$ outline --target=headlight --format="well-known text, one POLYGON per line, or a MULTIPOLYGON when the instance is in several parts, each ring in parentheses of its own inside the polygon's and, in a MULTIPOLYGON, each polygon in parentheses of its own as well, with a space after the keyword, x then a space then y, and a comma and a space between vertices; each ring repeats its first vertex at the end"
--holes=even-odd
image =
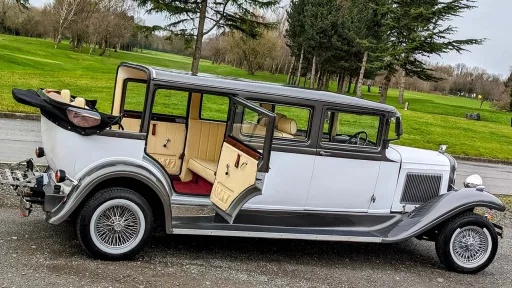
POLYGON ((476 188, 479 186, 483 186, 483 181, 481 177, 479 175, 475 174, 467 177, 464 182, 464 187, 467 188, 476 188))
POLYGON ((89 111, 72 107, 68 108, 66 112, 67 112, 68 119, 75 125, 79 127, 86 128, 93 127, 99 125, 101 121, 101 117, 98 112, 90 111, 89 111))

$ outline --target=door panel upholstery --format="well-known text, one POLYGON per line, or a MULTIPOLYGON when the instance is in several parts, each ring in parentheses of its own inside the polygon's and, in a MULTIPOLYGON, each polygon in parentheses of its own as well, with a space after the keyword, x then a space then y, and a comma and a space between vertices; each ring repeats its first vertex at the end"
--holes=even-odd
POLYGON ((227 143, 224 143, 219 161, 218 169, 215 181, 210 198, 213 203, 222 210, 227 210, 233 201, 244 191, 251 186, 255 184, 258 167, 258 161, 242 152, 231 145, 227 143), (234 164, 240 156, 238 168, 234 164))
POLYGON ((212 183, 214 181, 209 177, 205 177, 201 175, 207 172, 207 176, 216 172, 210 169, 210 168, 218 166, 216 164, 219 160, 222 145, 225 133, 226 123, 198 120, 189 120, 188 134, 185 151, 185 156, 183 160, 183 166, 180 178, 183 182, 187 182, 191 180, 194 172, 212 183), (203 167, 211 171, 203 171, 203 167), (196 165, 200 163, 207 164, 209 165, 196 165), (191 161, 197 162, 193 164, 191 161))
POLYGON ((135 132, 139 132, 140 130, 140 126, 141 120, 139 119, 127 118, 123 118, 121 123, 125 131, 135 132))
POLYGON ((173 123, 156 121, 152 121, 150 125, 150 130, 148 134, 147 147, 147 152, 164 166, 168 173, 172 175, 177 175, 180 171, 182 161, 179 156, 183 153, 185 143, 186 129, 185 124, 179 123, 173 123), (165 148, 164 145, 166 142, 168 138, 169 140, 165 148))

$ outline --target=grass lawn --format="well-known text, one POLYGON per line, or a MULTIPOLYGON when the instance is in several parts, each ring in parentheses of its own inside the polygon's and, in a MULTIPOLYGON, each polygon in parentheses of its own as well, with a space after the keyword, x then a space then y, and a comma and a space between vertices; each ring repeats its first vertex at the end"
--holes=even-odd
MULTIPOLYGON (((108 113, 110 109, 117 64, 122 61, 133 62, 188 71, 191 65, 191 58, 150 51, 142 53, 128 52, 111 52, 110 56, 99 57, 99 50, 89 56, 87 47, 81 52, 70 51, 68 43, 62 43, 58 49, 53 49, 53 42, 45 40, 4 35, 0 34, 0 111, 36 113, 36 109, 16 103, 12 98, 11 91, 12 87, 28 89, 43 88, 68 89, 75 95, 79 95, 87 99, 98 99, 98 109, 108 113)), ((403 105, 397 105, 398 91, 391 89, 387 103, 398 108, 403 116, 405 136, 396 144, 436 150, 440 144, 449 145, 448 152, 452 154, 508 160, 512 159, 512 129, 510 125, 511 113, 494 111, 486 102, 480 110, 480 103, 476 100, 457 97, 443 96, 406 91, 405 100, 410 103, 409 111, 403 111, 403 105), (465 114, 477 112, 481 114, 482 121, 469 121, 464 118, 465 114)), ((223 65, 213 65, 208 61, 201 61, 200 72, 278 83, 285 83, 286 76, 259 72, 254 76, 247 75, 246 71, 223 65)), ((371 100, 378 101, 377 87, 373 87, 373 93, 365 93, 364 98, 371 100)), ((162 105, 163 112, 168 104, 164 101, 162 105)), ((334 83, 331 88, 335 89, 334 83)))

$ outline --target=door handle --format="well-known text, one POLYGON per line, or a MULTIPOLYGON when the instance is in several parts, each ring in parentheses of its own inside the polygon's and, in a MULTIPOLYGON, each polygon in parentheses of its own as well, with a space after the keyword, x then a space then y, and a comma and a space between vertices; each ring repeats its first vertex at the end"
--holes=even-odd
POLYGON ((170 138, 167 138, 164 143, 163 146, 165 148, 166 148, 168 143, 171 141, 170 138))
POLYGON ((331 153, 326 152, 324 151, 320 151, 319 155, 320 154, 322 156, 331 156, 331 153))

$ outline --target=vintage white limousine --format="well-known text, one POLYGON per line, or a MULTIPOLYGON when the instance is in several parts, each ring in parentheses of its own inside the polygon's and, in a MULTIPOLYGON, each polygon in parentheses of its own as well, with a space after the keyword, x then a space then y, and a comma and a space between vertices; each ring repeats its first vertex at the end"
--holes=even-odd
POLYGON ((33 203, 42 204, 49 223, 58 224, 70 218, 75 220, 78 237, 85 250, 94 257, 115 260, 131 257, 142 250, 155 228, 163 228, 168 234, 184 234, 390 243, 413 238, 435 241, 438 258, 448 269, 462 273, 475 273, 486 268, 494 260, 502 227, 473 212, 479 206, 504 212, 505 206, 497 198, 485 191, 480 176, 471 176, 461 191, 455 188, 456 161, 443 151, 429 151, 392 145, 402 134, 402 124, 399 112, 393 107, 333 93, 205 75, 193 76, 188 73, 122 62, 118 68, 111 114, 96 111, 96 102, 73 96, 66 90, 13 90, 14 100, 40 109, 43 146, 36 148, 36 157, 46 157, 49 167, 44 173, 34 171, 32 160, 26 161, 26 170, 6 169, 1 182, 19 187, 21 212, 28 217, 33 203))

